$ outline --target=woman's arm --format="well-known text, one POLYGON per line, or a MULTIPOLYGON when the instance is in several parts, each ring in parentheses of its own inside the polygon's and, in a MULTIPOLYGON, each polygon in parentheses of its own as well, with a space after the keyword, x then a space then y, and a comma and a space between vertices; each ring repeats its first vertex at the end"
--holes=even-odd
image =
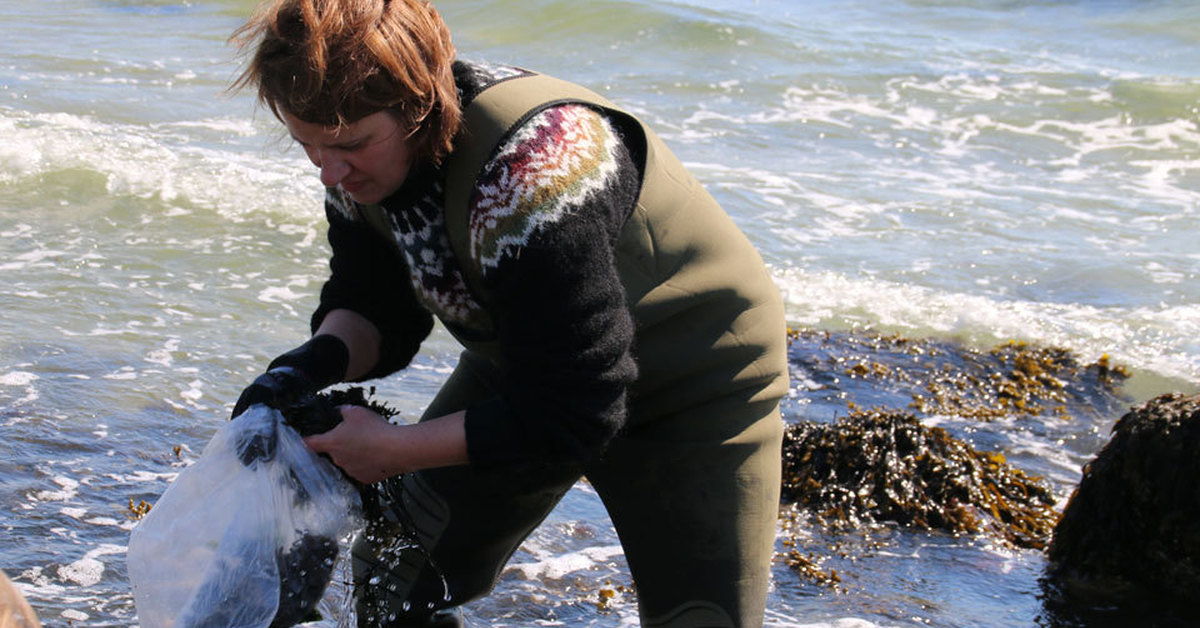
POLYGON ((467 407, 465 424, 470 460, 477 465, 498 465, 536 475, 545 467, 582 466, 599 455, 625 422, 628 390, 638 375, 632 352, 635 326, 616 265, 615 244, 638 194, 639 173, 630 151, 605 117, 584 105, 567 104, 545 109, 514 132, 479 175, 472 201, 472 250, 481 252, 468 263, 478 264, 489 297, 504 371, 493 396, 467 407))
POLYGON ((381 339, 381 334, 375 325, 362 315, 348 309, 337 309, 329 312, 322 321, 314 336, 326 334, 339 338, 347 347, 349 358, 344 379, 353 381, 360 378, 372 370, 378 362, 381 339))

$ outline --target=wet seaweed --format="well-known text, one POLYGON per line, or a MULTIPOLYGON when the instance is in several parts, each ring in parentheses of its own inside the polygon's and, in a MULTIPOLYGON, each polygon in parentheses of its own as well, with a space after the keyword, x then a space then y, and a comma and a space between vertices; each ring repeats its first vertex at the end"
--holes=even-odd
MULTIPOLYGON (((276 559, 281 584, 278 610, 270 628, 281 628, 319 617, 316 606, 331 579, 334 565, 339 552, 339 545, 337 539, 304 533, 287 550, 278 552, 276 559)), ((371 409, 387 418, 395 415, 396 411, 373 398, 374 390, 366 391, 361 386, 304 395, 291 401, 280 409, 286 423, 303 436, 325 432, 337 426, 342 421, 340 405, 360 405, 371 409)), ((378 487, 360 483, 346 476, 359 493, 362 502, 367 531, 373 530, 382 515, 378 487)))
POLYGON ((788 426, 784 436, 782 499, 794 504, 812 514, 824 525, 835 527, 887 521, 914 529, 938 530, 954 534, 988 534, 1013 546, 1040 549, 1046 545, 1057 519, 1052 492, 1041 478, 1030 476, 1008 464, 1001 453, 981 452, 937 427, 925 427, 910 413, 860 410, 831 424, 801 423, 788 426))
POLYGON ((134 520, 139 520, 149 513, 152 507, 152 505, 144 500, 139 500, 136 504, 132 498, 128 498, 128 513, 130 518, 134 520))
MULTIPOLYGON (((826 569, 825 564, 831 558, 830 554, 818 554, 808 549, 808 545, 799 541, 798 537, 803 533, 807 520, 805 514, 794 504, 788 504, 781 509, 780 516, 781 534, 783 550, 777 555, 790 569, 808 582, 839 591, 843 591, 841 577, 835 569, 826 569)), ((829 547, 830 552, 834 553, 838 552, 837 547, 829 547)), ((844 553, 839 557, 846 558, 844 553)))
POLYGON ((982 423, 1034 419, 1051 423, 1075 419, 1103 420, 1116 415, 1126 400, 1120 387, 1130 373, 1104 356, 1086 364, 1067 349, 1010 341, 982 351, 948 340, 909 337, 861 329, 838 331, 788 329, 789 357, 797 393, 794 401, 805 405, 801 414, 813 420, 788 426, 785 432, 781 516, 784 532, 780 557, 807 581, 839 590, 848 575, 823 567, 829 559, 844 559, 862 549, 806 548, 800 536, 806 524, 838 537, 864 526, 888 524, 908 529, 987 538, 1015 548, 1045 549, 1058 518, 1049 484, 1011 465, 1001 452, 980 451, 941 428, 923 426, 921 418, 946 417, 982 423))
POLYGON ((1107 354, 1087 364, 1080 361, 1069 350, 1010 341, 982 351, 948 341, 924 338, 918 339, 866 330, 833 332, 802 329, 788 329, 790 362, 819 386, 822 392, 815 396, 863 407, 903 408, 924 416, 940 415, 987 421, 1016 416, 1062 418, 1090 415, 1116 416, 1119 405, 1129 400, 1120 393, 1120 386, 1130 375, 1126 368, 1112 364, 1107 354))
POLYGON ((615 584, 610 580, 606 580, 604 584, 597 591, 595 601, 597 610, 602 613, 608 613, 613 611, 615 607, 628 597, 632 597, 636 595, 635 589, 632 586, 624 584, 615 584))
MULTIPOLYGON (((359 491, 363 506, 364 524, 358 535, 359 540, 368 542, 369 548, 359 547, 362 552, 370 551, 378 571, 371 569, 355 574, 355 582, 348 583, 355 591, 356 607, 363 621, 386 624, 386 618, 397 614, 389 600, 395 594, 396 584, 392 582, 388 587, 360 586, 377 578, 390 578, 394 572, 412 569, 415 554, 435 573, 442 586, 444 599, 449 600, 448 584, 429 551, 434 539, 429 533, 422 533, 409 510, 402 475, 370 485, 364 484, 346 476, 359 491)), ((302 398, 284 410, 285 421, 303 435, 324 432, 334 428, 342 420, 339 406, 354 405, 365 407, 390 420, 399 414, 398 410, 375 398, 375 388, 352 387, 329 390, 302 398)), ((403 612, 428 613, 430 609, 411 609, 405 608, 403 612)), ((309 572, 302 570, 296 572, 303 576, 309 572)), ((293 588, 301 588, 305 584, 299 583, 293 588)))

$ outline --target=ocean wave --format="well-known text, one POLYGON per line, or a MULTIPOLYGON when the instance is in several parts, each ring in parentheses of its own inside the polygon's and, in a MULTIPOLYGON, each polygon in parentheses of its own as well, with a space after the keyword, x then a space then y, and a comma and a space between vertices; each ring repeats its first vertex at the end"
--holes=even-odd
POLYGON ((1187 304, 1152 307, 1101 307, 1068 303, 1049 303, 1001 299, 986 295, 958 293, 870 278, 851 278, 835 272, 788 269, 776 271, 776 280, 784 296, 790 325, 837 329, 864 327, 895 331, 909 335, 959 338, 973 345, 990 346, 1013 339, 1070 349, 1086 360, 1094 360, 1106 354, 1117 363, 1196 386, 1200 384, 1200 305, 1187 304))
POLYGON ((182 123, 131 125, 99 120, 89 116, 63 113, 33 113, 0 109, 0 131, 7 139, 0 147, 0 184, 19 188, 49 177, 67 177, 73 185, 100 186, 93 194, 161 200, 167 207, 163 209, 208 209, 228 218, 241 219, 258 212, 308 216, 311 222, 324 219, 320 211, 323 192, 310 165, 298 151, 283 152, 270 136, 271 130, 258 131, 248 120, 229 118, 182 123))

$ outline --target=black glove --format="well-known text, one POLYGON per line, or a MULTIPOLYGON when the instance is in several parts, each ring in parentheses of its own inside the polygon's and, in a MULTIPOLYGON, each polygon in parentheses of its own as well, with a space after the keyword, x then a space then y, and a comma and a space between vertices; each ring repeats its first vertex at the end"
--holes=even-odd
POLYGON ((310 394, 341 381, 344 377, 349 361, 349 352, 345 344, 336 336, 319 334, 301 346, 278 357, 269 364, 267 372, 257 377, 241 394, 234 407, 231 418, 236 418, 252 405, 261 403, 273 408, 281 410, 310 394))
POLYGON ((235 419, 251 406, 258 404, 263 404, 276 409, 281 409, 290 405, 306 395, 316 392, 313 385, 300 371, 292 367, 276 367, 258 376, 240 395, 230 416, 235 419))

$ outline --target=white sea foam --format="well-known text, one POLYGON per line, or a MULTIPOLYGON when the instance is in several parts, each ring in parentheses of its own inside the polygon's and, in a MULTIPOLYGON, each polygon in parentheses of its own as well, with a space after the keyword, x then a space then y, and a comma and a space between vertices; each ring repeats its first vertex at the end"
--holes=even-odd
POLYGON ((160 348, 150 352, 145 358, 147 362, 157 364, 165 367, 173 365, 174 359, 173 353, 177 352, 181 343, 181 339, 177 338, 170 338, 165 341, 164 345, 160 348))
POLYGON ((0 385, 18 387, 29 386, 40 377, 34 373, 23 371, 11 371, 0 376, 0 385))
POLYGON ((777 628, 881 628, 885 625, 876 624, 864 619, 854 618, 841 618, 828 623, 807 623, 768 608, 765 618, 764 627, 777 628))
POLYGON ((86 587, 95 585, 101 581, 106 566, 99 558, 110 555, 122 554, 126 551, 124 547, 110 544, 103 544, 98 547, 89 551, 81 558, 71 563, 58 567, 57 574, 61 580, 68 581, 86 587))
POLYGON ((245 149, 212 149, 197 142, 197 138, 186 133, 197 128, 245 136, 253 126, 247 120, 233 121, 226 119, 145 127, 102 122, 89 116, 60 113, 33 114, 0 110, 0 130, 6 137, 0 148, 0 183, 14 182, 25 177, 71 169, 85 169, 102 175, 108 194, 147 198, 156 196, 177 206, 186 205, 208 208, 239 219, 246 213, 267 208, 319 220, 321 190, 309 163, 297 151, 268 155, 245 149))
POLYGON ((91 586, 96 584, 101 580, 105 567, 102 562, 90 557, 86 557, 70 564, 58 567, 58 575, 62 580, 69 581, 82 586, 91 586))
POLYGON ((260 291, 258 295, 259 300, 266 303, 282 303, 302 300, 308 298, 310 295, 293 291, 291 286, 271 286, 260 291))
POLYGON ((788 269, 775 276, 787 303, 789 321, 794 325, 816 327, 873 326, 882 329, 905 330, 964 338, 969 342, 987 344, 1016 339, 1070 348, 1087 361, 1107 354, 1117 363, 1188 381, 1200 382, 1200 353, 1196 349, 1196 338, 1200 338, 1200 305, 1192 304, 1151 307, 1103 307, 1065 303, 1041 303, 946 292, 910 284, 899 284, 871 278, 849 278, 837 273, 788 269))
POLYGON ((90 615, 76 609, 68 609, 61 612, 59 615, 70 622, 82 622, 89 619, 90 615))
POLYGON ((53 268, 57 260, 67 254, 63 251, 48 249, 40 249, 16 255, 6 262, 0 265, 0 271, 19 271, 34 268, 53 268))
POLYGON ((217 119, 182 121, 174 122, 164 126, 185 129, 201 129, 214 132, 218 136, 236 135, 242 137, 249 137, 256 136, 260 131, 249 118, 221 118, 217 119))
MULTIPOLYGON (((763 126, 794 125, 770 134, 784 133, 802 146, 833 133, 846 139, 869 139, 878 147, 890 150, 862 156, 873 160, 869 171, 877 170, 881 155, 903 156, 905 150, 959 160, 967 156, 982 163, 994 161, 1003 177, 950 178, 956 190, 973 189, 987 181, 1022 182, 1012 178, 1012 159, 1034 166, 1054 166, 1048 173, 1060 182, 1082 182, 1097 177, 1108 184, 1115 175, 1151 198, 1176 205, 1189 212, 1198 205, 1200 191, 1180 183, 1181 178, 1198 169, 1197 158, 1188 155, 1200 147, 1200 127, 1188 115, 1165 121, 1134 122, 1115 111, 1089 117, 1021 117, 1026 109, 1002 106, 998 103, 1051 99, 1061 110, 1073 110, 1072 102, 1094 102, 1111 100, 1110 86, 1073 86, 1067 89, 1028 80, 964 73, 953 73, 933 79, 910 77, 889 79, 884 94, 875 94, 836 84, 795 85, 785 88, 779 105, 758 111, 719 112, 702 107, 681 123, 687 140, 718 132, 712 128, 753 128, 763 126), (959 101, 957 106, 948 106, 946 100, 959 101)), ((905 167, 920 177, 923 166, 906 162, 905 167)), ((802 162, 806 156, 800 151, 793 158, 802 162)), ((1044 107, 1027 107, 1029 112, 1041 112, 1044 107)), ((929 172, 945 173, 943 166, 929 172)))
POLYGON ((103 475, 122 484, 131 484, 151 482, 162 482, 169 483, 174 481, 179 474, 176 472, 154 472, 142 470, 138 470, 130 473, 121 474, 109 473, 103 475))
POLYGON ((528 580, 559 579, 570 573, 585 570, 598 563, 602 563, 618 556, 623 556, 623 550, 620 545, 590 547, 574 552, 545 557, 536 562, 514 563, 509 564, 506 568, 518 571, 528 580))
POLYGON ((188 383, 188 388, 180 392, 180 397, 183 398, 188 405, 194 408, 204 408, 202 404, 197 403, 203 396, 203 392, 204 382, 200 380, 193 380, 188 383))
POLYGON ((77 495, 80 482, 71 478, 63 476, 52 477, 52 481, 61 488, 58 490, 46 490, 38 491, 33 495, 37 500, 44 501, 65 501, 73 499, 77 495))

